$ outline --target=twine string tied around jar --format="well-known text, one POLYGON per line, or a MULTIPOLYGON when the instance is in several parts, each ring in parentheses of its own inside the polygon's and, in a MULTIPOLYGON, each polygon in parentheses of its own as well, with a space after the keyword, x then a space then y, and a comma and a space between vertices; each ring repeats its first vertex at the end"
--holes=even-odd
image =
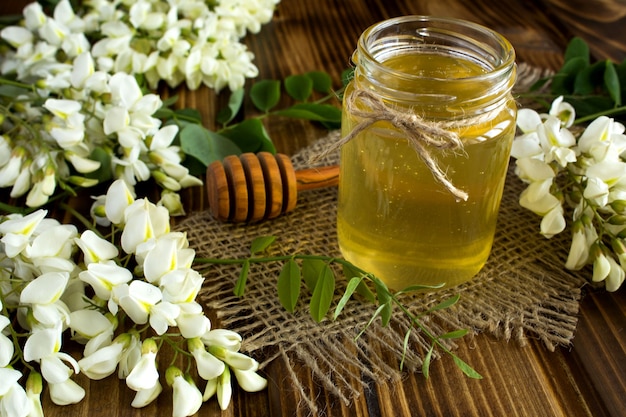
POLYGON ((446 174, 440 167, 427 148, 431 147, 442 150, 448 150, 463 151, 463 144, 458 134, 450 129, 453 125, 426 120, 412 112, 398 110, 386 105, 379 97, 368 90, 356 89, 345 100, 346 111, 361 120, 350 132, 318 156, 320 158, 339 148, 350 141, 377 122, 386 121, 404 134, 408 142, 431 172, 436 180, 442 184, 453 195, 459 200, 468 201, 468 193, 456 187, 448 178, 446 174), (368 110, 362 110, 357 103, 359 103, 368 110))

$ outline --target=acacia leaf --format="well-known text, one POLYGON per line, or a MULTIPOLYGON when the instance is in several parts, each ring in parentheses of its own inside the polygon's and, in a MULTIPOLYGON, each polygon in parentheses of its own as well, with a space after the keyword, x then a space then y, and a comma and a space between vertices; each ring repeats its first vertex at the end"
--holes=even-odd
POLYGON ((316 286, 318 280, 323 270, 326 266, 326 262, 322 260, 318 259, 304 259, 302 262, 302 272, 303 278, 307 287, 312 294, 316 286))
POLYGON ((459 329, 457 330, 451 331, 439 336, 442 339, 453 339, 460 338, 464 336, 468 333, 467 329, 459 329))
POLYGON ((274 80, 261 80, 253 84, 250 90, 250 98, 255 107, 263 112, 267 112, 276 106, 280 99, 280 81, 274 80))
POLYGON ((361 283, 364 277, 354 277, 350 279, 343 295, 339 301, 334 312, 333 319, 337 319, 343 309, 353 294, 361 283))
POLYGON ((327 104, 307 103, 298 103, 286 109, 276 111, 275 113, 282 116, 322 122, 341 123, 341 109, 332 105, 327 104))
POLYGON ((279 300, 281 304, 287 311, 292 312, 295 310, 300 294, 300 289, 301 277, 300 268, 295 260, 289 259, 283 266, 278 278, 278 285, 277 287, 279 300))
POLYGON ((424 376, 425 379, 428 379, 429 375, 429 370, 432 359, 433 349, 434 351, 434 346, 431 346, 429 350, 425 356, 422 362, 422 372, 424 376))
POLYGON ((263 124, 260 119, 254 118, 245 120, 230 127, 221 130, 220 134, 229 139, 240 148, 241 152, 249 152, 256 153, 264 151, 272 153, 276 153, 276 149, 263 124))
POLYGON ((242 265, 242 268, 234 289, 234 294, 239 297, 243 296, 245 289, 249 272, 250 264, 248 260, 245 260, 242 265))
POLYGON ((457 294, 453 296, 444 300, 428 310, 428 312, 431 312, 440 310, 448 308, 452 306, 458 302, 460 298, 460 294, 457 294))
POLYGON ((217 113, 216 117, 216 121, 221 124, 225 125, 231 122, 237 114, 241 108, 245 96, 244 89, 239 89, 232 92, 229 98, 227 107, 223 108, 217 113))
POLYGON ((209 130, 198 124, 188 124, 180 131, 180 141, 181 149, 184 153, 193 157, 202 163, 206 168, 211 162, 222 159, 229 155, 236 155, 241 153, 241 149, 230 140, 223 136, 209 130))
POLYGON ((455 363, 460 370, 467 376, 474 379, 482 379, 482 375, 481 375, 468 364, 462 360, 457 356, 453 354, 451 354, 455 363))
POLYGON ((311 95, 313 91, 313 79, 305 75, 292 75, 285 78, 284 83, 287 94, 296 100, 301 101, 306 101, 311 95))
POLYGON ((310 311, 311 315, 316 322, 320 322, 329 310, 333 298, 335 287, 335 278, 332 269, 326 264, 319 276, 312 295, 310 303, 310 311))
POLYGON ((277 236, 260 236, 252 240, 250 249, 252 254, 257 254, 262 252, 266 250, 269 246, 275 242, 277 236))
POLYGON ((313 84, 312 86, 315 91, 322 93, 330 93, 332 90, 332 79, 330 75, 326 72, 322 71, 310 71, 305 74, 305 76, 311 79, 313 84))
POLYGON ((622 101, 621 97, 621 93, 620 82, 615 66, 611 61, 607 60, 606 63, 603 80, 605 87, 613 101, 615 106, 620 106, 622 101))
MULTIPOLYGON (((356 290, 357 293, 363 297, 368 301, 373 303, 376 302, 376 296, 371 290, 368 286, 365 280, 361 280, 356 290)), ((361 276, 362 272, 354 266, 350 264, 343 264, 342 268, 344 275, 347 279, 361 276)))
POLYGON ((573 37, 568 44, 565 51, 564 56, 564 62, 566 63, 571 60, 576 59, 583 59, 587 66, 590 62, 590 52, 588 44, 580 37, 573 37))

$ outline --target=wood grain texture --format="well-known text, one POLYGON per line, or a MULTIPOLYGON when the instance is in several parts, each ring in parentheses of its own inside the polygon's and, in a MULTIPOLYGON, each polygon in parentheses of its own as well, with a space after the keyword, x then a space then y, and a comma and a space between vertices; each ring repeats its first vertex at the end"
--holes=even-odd
MULTIPOLYGON (((450 358, 434 361, 428 381, 419 374, 407 374, 401 382, 389 384, 382 381, 365 381, 368 385, 349 405, 341 402, 320 387, 305 368, 287 368, 280 356, 265 369, 270 386, 262 393, 250 394, 235 390, 232 407, 222 413, 214 400, 209 402, 199 411, 198 416, 239 416, 252 417, 309 415, 284 376, 294 372, 308 387, 307 398, 316 403, 326 416, 398 416, 617 417, 624 416, 626 385, 626 289, 615 294, 591 291, 583 300, 578 331, 572 346, 549 353, 539 341, 531 341, 526 347, 493 339, 484 335, 460 341, 457 353, 484 376, 480 381, 467 379, 454 367, 450 358)), ((620 61, 626 57, 626 5, 623 0, 473 0, 320 0, 314 1, 282 0, 273 21, 258 35, 247 38, 246 43, 255 56, 261 79, 281 79, 289 75, 314 70, 323 70, 330 73, 336 86, 340 85, 340 73, 350 65, 350 58, 360 34, 368 26, 386 18, 410 14, 448 16, 471 20, 499 31, 513 43, 519 61, 545 68, 556 69, 561 65, 563 51, 571 36, 579 35, 589 42, 596 58, 620 61)), ((75 406, 57 407, 50 403, 46 392, 43 397, 47 416, 111 417, 116 416, 171 416, 171 393, 167 389, 156 402, 141 410, 130 408, 133 393, 114 377, 95 382, 81 376, 77 380, 88 391, 85 400, 75 406)), ((279 151, 291 154, 327 133, 309 123, 275 118, 265 124, 279 151)), ((204 116, 207 127, 214 127, 214 114, 227 103, 228 96, 202 88, 191 93, 183 88, 173 91, 163 88, 163 97, 179 94, 178 107, 194 107, 204 116)), ((198 188, 182 192, 187 211, 206 210, 206 193, 198 188)), ((1 1, 0 14, 20 11, 20 1, 1 1)), ((82 194, 74 205, 82 211, 89 208, 89 192, 82 194)), ((243 116, 257 114, 251 103, 245 103, 243 116)), ((70 214, 58 211, 56 216, 70 222, 70 214)), ((166 366, 171 358, 160 358, 161 366, 166 366)))

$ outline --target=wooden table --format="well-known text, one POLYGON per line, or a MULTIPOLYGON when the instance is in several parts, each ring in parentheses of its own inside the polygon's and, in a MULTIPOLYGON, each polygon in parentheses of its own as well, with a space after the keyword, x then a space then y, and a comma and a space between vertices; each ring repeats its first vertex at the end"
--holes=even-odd
MULTIPOLYGON (((572 346, 549 352, 540 341, 531 340, 526 347, 497 340, 485 335, 460 342, 458 354, 478 370, 485 378, 479 381, 466 378, 454 367, 450 358, 435 361, 431 368, 431 378, 426 380, 420 375, 410 375, 401 383, 390 386, 374 382, 351 406, 344 406, 311 381, 310 392, 327 416, 568 416, 625 416, 626 409, 626 288, 614 294, 595 292, 585 296, 581 308, 578 331, 572 346)), ((282 0, 271 23, 246 41, 255 55, 261 78, 281 79, 288 75, 323 69, 331 74, 338 86, 341 71, 347 67, 358 37, 366 27, 385 18, 410 14, 448 16, 467 19, 487 25, 505 35, 516 48, 518 61, 553 70, 560 66, 565 45, 576 34, 589 42, 595 58, 622 61, 626 56, 626 4, 621 0, 472 0, 320 0, 314 1, 282 0)), ((78 405, 67 407, 55 407, 44 394, 44 406, 48 416, 171 416, 171 395, 163 394, 156 403, 140 411, 129 407, 133 393, 114 378, 92 382, 80 377, 79 382, 89 390, 85 400, 78 405)), ((197 415, 264 416, 294 416, 303 414, 293 393, 281 377, 285 366, 278 359, 265 370, 271 384, 266 391, 254 395, 235 391, 233 405, 221 414, 215 400, 205 404, 197 415)), ((307 123, 284 120, 268 123, 267 128, 279 151, 292 153, 325 133, 307 123)), ((212 127, 216 109, 228 99, 225 95, 218 97, 211 91, 201 89, 193 93, 181 91, 180 107, 196 107, 203 113, 208 127, 212 127)), ((206 208, 202 190, 196 189, 184 195, 192 211, 206 208)), ((0 12, 19 11, 18 2, 3 2, 0 12)))

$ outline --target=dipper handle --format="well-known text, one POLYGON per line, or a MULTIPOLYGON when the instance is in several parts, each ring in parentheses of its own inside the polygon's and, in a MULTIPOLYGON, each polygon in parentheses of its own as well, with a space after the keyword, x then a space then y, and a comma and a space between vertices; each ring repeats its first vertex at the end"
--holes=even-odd
POLYGON ((296 205, 298 191, 307 190, 338 185, 339 166, 332 166, 295 170, 289 157, 283 154, 272 154, 268 152, 245 153, 238 156, 232 155, 227 157, 222 161, 215 161, 207 167, 206 184, 211 215, 221 221, 240 222, 253 222, 266 219, 271 219, 294 209, 296 205))

